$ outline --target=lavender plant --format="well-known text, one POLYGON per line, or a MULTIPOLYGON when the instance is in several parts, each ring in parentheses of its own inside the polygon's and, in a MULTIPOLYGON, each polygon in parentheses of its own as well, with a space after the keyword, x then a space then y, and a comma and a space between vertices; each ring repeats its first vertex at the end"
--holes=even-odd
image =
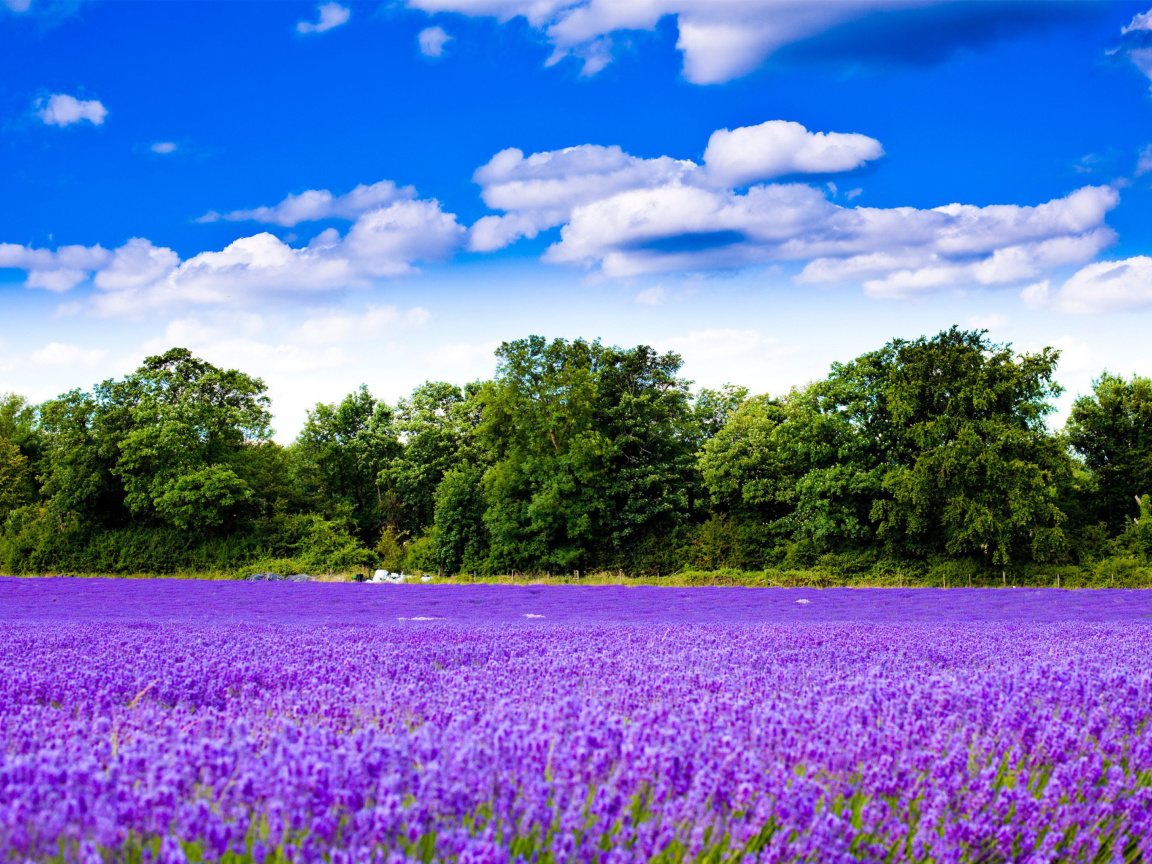
POLYGON ((1152 697, 1150 600, 1126 593, 602 589, 241 584, 0 579, 0 860, 83 862, 738 862, 959 862, 1152 861, 1152 697))

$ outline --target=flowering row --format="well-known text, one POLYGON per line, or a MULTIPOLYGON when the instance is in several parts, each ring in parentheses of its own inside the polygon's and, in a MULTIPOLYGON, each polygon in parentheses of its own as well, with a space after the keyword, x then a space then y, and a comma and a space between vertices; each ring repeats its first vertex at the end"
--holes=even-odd
MULTIPOLYGON (((14 621, 0 625, 0 861, 184 860, 645 862, 654 860, 811 861, 1152 861, 1152 675, 1141 666, 1152 645, 1152 629, 1138 622, 1011 624, 987 622, 848 624, 452 624, 434 620, 383 625, 61 624, 14 621)), ((464 619, 476 595, 459 588, 454 610, 464 619)), ((875 597, 859 593, 862 615, 875 597)))

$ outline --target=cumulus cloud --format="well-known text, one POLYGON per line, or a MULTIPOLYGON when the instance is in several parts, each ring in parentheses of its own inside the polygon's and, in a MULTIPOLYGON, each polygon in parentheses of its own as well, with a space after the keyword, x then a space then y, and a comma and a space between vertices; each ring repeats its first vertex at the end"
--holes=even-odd
POLYGON ((547 249, 544 260, 599 269, 608 276, 727 269, 774 262, 804 263, 797 280, 804 283, 862 282, 868 294, 880 297, 908 296, 950 286, 1012 284, 1034 279, 1053 267, 1083 265, 1116 239, 1103 221, 1118 201, 1118 193, 1111 187, 1086 187, 1053 201, 1033 206, 1004 205, 980 207, 955 203, 927 210, 905 207, 887 209, 841 206, 828 199, 829 186, 818 188, 802 183, 759 183, 741 191, 748 182, 789 175, 850 170, 884 154, 879 142, 860 134, 813 133, 798 124, 774 121, 757 126, 717 132, 711 137, 702 165, 669 157, 641 160, 616 147, 588 145, 526 156, 516 149, 504 150, 474 174, 486 204, 505 213, 482 218, 470 228, 469 248, 485 251, 560 225, 560 240, 547 249))
POLYGON ((1152 257, 1136 256, 1127 259, 1089 264, 1075 273, 1054 293, 1046 282, 1026 288, 1023 296, 1026 303, 1035 308, 1050 306, 1057 311, 1079 314, 1124 311, 1152 306, 1152 257))
POLYGON ((27 272, 26 282, 28 286, 59 292, 68 291, 88 278, 90 271, 103 267, 112 259, 112 253, 98 245, 91 247, 72 245, 59 247, 56 251, 8 243, 0 243, 0 268, 20 269, 27 272))
POLYGON ((399 187, 391 181, 385 180, 371 185, 361 184, 345 195, 336 196, 327 190, 308 190, 299 194, 291 194, 274 206, 263 206, 246 210, 238 210, 223 214, 211 212, 199 218, 198 222, 233 221, 253 221, 291 227, 303 222, 332 218, 352 221, 368 212, 396 202, 415 198, 416 192, 413 186, 399 187))
POLYGON ((429 57, 438 57, 442 55, 445 44, 453 38, 437 25, 420 31, 418 35, 418 43, 422 54, 429 57))
POLYGON ((880 142, 863 134, 810 132, 799 123, 777 120, 754 126, 719 130, 711 135, 703 156, 707 175, 715 185, 741 187, 751 182, 792 174, 819 173, 837 173, 853 170, 885 154, 880 142))
POLYGON ((298 33, 304 34, 321 33, 346 23, 350 17, 350 10, 336 2, 329 2, 318 7, 318 21, 314 23, 305 21, 299 21, 296 28, 298 33))
POLYGON ((27 286, 65 292, 90 278, 97 291, 88 303, 97 314, 132 317, 147 311, 192 304, 240 307, 269 299, 295 296, 306 297, 343 289, 369 286, 374 280, 417 272, 416 262, 444 259, 460 246, 466 230, 434 200, 404 199, 362 213, 343 236, 333 228, 323 231, 306 246, 296 248, 266 232, 238 239, 222 250, 202 252, 183 261, 172 249, 156 246, 145 238, 134 238, 115 250, 70 245, 54 251, 0 243, 0 267, 25 269, 27 286))
POLYGON ((676 47, 682 52, 684 76, 696 84, 722 83, 751 72, 776 50, 874 12, 938 5, 941 0, 848 0, 820 3, 809 0, 407 0, 407 6, 431 12, 456 12, 473 16, 492 16, 503 22, 522 15, 530 25, 543 31, 554 48, 549 64, 569 55, 585 61, 584 74, 592 74, 612 60, 612 34, 630 30, 653 30, 663 16, 676 16, 679 35, 676 47))
POLYGON ((108 111, 98 100, 80 100, 68 94, 53 94, 45 100, 41 100, 38 104, 37 116, 46 124, 62 127, 81 122, 86 121, 98 126, 103 124, 108 111))
POLYGON ((155 142, 150 148, 152 152, 159 154, 169 154, 175 152, 177 149, 177 144, 174 142, 155 142))
POLYGON ((879 141, 856 133, 811 133, 799 123, 776 120, 751 127, 717 130, 709 139, 702 165, 669 157, 645 159, 629 155, 617 146, 584 145, 525 156, 521 150, 512 148, 500 152, 474 173, 474 181, 482 187, 481 197, 490 208, 505 211, 504 215, 483 217, 470 229, 469 246, 475 251, 489 251, 570 221, 575 210, 632 190, 678 187, 711 188, 743 185, 788 174, 829 173, 851 170, 884 154, 879 141))

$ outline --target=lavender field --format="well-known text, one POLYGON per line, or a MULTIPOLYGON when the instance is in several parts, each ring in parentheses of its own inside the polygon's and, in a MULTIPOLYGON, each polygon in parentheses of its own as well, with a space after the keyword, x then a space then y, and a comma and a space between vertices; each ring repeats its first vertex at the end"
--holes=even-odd
POLYGON ((1152 595, 1134 592, 711 589, 413 586, 0 578, 0 861, 295 861, 622 862, 677 861, 947 862, 1152 861, 1152 625, 1152 595))

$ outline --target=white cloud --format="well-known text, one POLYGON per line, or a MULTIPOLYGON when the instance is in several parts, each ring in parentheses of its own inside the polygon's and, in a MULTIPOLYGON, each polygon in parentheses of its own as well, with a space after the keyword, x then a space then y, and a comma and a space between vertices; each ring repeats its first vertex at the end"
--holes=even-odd
POLYGON ((68 94, 53 94, 45 101, 41 100, 37 114, 45 124, 63 127, 71 124, 87 121, 95 125, 102 125, 108 112, 99 100, 80 100, 68 94))
POLYGON ((470 228, 469 247, 475 251, 489 251, 500 248, 521 237, 534 237, 542 230, 560 225, 570 219, 574 208, 630 189, 651 187, 680 180, 697 169, 694 163, 669 158, 643 159, 626 154, 619 146, 585 145, 525 156, 519 149, 511 148, 500 152, 474 173, 474 181, 482 186, 481 197, 490 208, 506 211, 504 216, 485 216, 470 228))
POLYGON ((885 154, 880 142, 863 134, 810 132, 799 123, 775 120, 757 126, 718 130, 710 137, 704 156, 707 176, 715 185, 737 187, 753 182, 791 174, 814 173, 838 173, 852 170, 885 154))
POLYGON ((1136 31, 1147 31, 1152 30, 1152 10, 1136 15, 1129 24, 1122 28, 1121 33, 1126 34, 1136 31))
POLYGON ((330 2, 319 6, 318 11, 319 17, 316 23, 304 21, 298 22, 296 29, 300 34, 322 33, 346 23, 350 17, 350 10, 336 2, 330 2))
POLYGON ((438 57, 442 55, 445 44, 453 38, 437 25, 422 30, 418 35, 418 43, 422 54, 429 57, 438 57))
POLYGON ((661 305, 666 302, 668 295, 667 289, 663 286, 658 285, 646 289, 640 292, 636 297, 634 302, 638 305, 661 305))
POLYGON ((263 206, 246 210, 238 210, 223 214, 211 212, 199 218, 197 222, 234 221, 254 221, 291 227, 303 222, 332 218, 347 220, 354 220, 363 214, 395 202, 414 198, 416 194, 413 186, 399 187, 391 181, 385 180, 369 185, 361 184, 345 195, 336 196, 327 190, 307 190, 299 194, 291 194, 273 207, 263 206))
POLYGON ((111 261, 113 254, 98 245, 91 247, 73 245, 60 247, 54 251, 7 243, 0 243, 0 268, 20 269, 27 272, 26 285, 59 292, 68 291, 87 279, 90 271, 103 267, 111 261))
POLYGON ((178 149, 176 143, 168 141, 169 142, 157 142, 151 145, 150 150, 155 153, 160 154, 169 154, 174 152, 178 149))
POLYGON ((137 317, 149 311, 189 305, 240 307, 263 301, 371 286, 374 280, 418 272, 416 262, 444 259, 457 250, 464 239, 465 229, 433 199, 403 199, 362 213, 343 236, 332 227, 322 232, 305 247, 294 247, 266 232, 239 239, 220 251, 204 251, 182 262, 174 250, 155 246, 145 238, 133 238, 117 250, 69 245, 54 251, 0 243, 0 268, 25 269, 27 286, 65 292, 90 278, 98 291, 82 304, 71 304, 65 311, 90 310, 106 316, 137 317))
POLYGON ((1149 47, 1148 33, 1152 30, 1152 10, 1135 16, 1130 23, 1121 30, 1121 43, 1119 47, 1107 53, 1113 53, 1120 52, 1130 60, 1144 76, 1152 80, 1152 47, 1149 47))
POLYGON ((879 142, 862 134, 812 133, 800 124, 786 121, 769 121, 758 126, 716 131, 709 139, 702 166, 665 156, 649 159, 631 156, 617 146, 583 145, 525 156, 520 149, 510 148, 500 152, 474 173, 474 181, 482 187, 482 198, 490 208, 505 211, 504 215, 484 217, 470 228, 469 247, 475 251, 490 251, 569 221, 576 209, 628 191, 677 186, 742 186, 752 181, 798 173, 832 173, 851 170, 884 153, 879 142))
POLYGON ((13 12, 20 13, 28 11, 31 6, 31 0, 3 0, 5 6, 13 12))
POLYGON ((725 82, 754 70, 775 50, 875 11, 929 5, 934 0, 844 0, 820 3, 812 0, 407 0, 408 6, 431 12, 455 12, 475 16, 491 16, 503 21, 522 15, 531 26, 543 30, 554 49, 549 64, 569 55, 585 60, 585 74, 592 74, 611 60, 611 34, 629 30, 653 30, 663 16, 676 16, 679 30, 678 48, 684 57, 684 76, 698 85, 725 82))
POLYGON ((660 351, 676 351, 684 360, 683 375, 696 383, 697 387, 719 387, 731 382, 748 386, 755 392, 785 392, 796 382, 796 369, 810 364, 800 358, 798 348, 762 334, 754 329, 727 328, 717 327, 691 331, 686 335, 657 340, 653 346, 660 351))
POLYGON ((70 367, 79 366, 91 367, 97 365, 107 356, 108 352, 102 349, 84 349, 74 345, 52 342, 40 349, 33 351, 31 355, 31 360, 34 364, 46 366, 66 366, 70 367))
POLYGON ((1092 263, 1084 267, 1070 277, 1057 292, 1034 290, 1025 300, 1041 306, 1046 300, 1058 311, 1081 314, 1122 311, 1152 306, 1152 257, 1138 256, 1122 260, 1092 263))
POLYGON ((1120 198, 1113 187, 1084 187, 1064 197, 1034 206, 1000 205, 980 207, 955 203, 928 210, 904 207, 886 209, 842 206, 829 200, 835 184, 758 183, 740 192, 747 183, 788 175, 852 170, 884 153, 879 141, 860 134, 812 133, 797 123, 771 122, 712 134, 702 165, 667 157, 637 158, 614 146, 585 145, 526 156, 518 149, 503 150, 474 173, 485 204, 504 213, 481 218, 469 229, 469 248, 485 252, 560 225, 560 240, 545 251, 545 260, 597 269, 609 277, 725 269, 782 262, 802 262, 801 283, 862 282, 868 294, 879 297, 908 296, 951 286, 1014 284, 1036 279, 1052 268, 1083 265, 1116 239, 1104 219, 1120 198))
POLYGON ((1070 335, 1064 335, 1052 341, 1050 345, 1060 350, 1061 354, 1059 364, 1061 374, 1077 374, 1098 372, 1101 367, 1089 344, 1070 335))

